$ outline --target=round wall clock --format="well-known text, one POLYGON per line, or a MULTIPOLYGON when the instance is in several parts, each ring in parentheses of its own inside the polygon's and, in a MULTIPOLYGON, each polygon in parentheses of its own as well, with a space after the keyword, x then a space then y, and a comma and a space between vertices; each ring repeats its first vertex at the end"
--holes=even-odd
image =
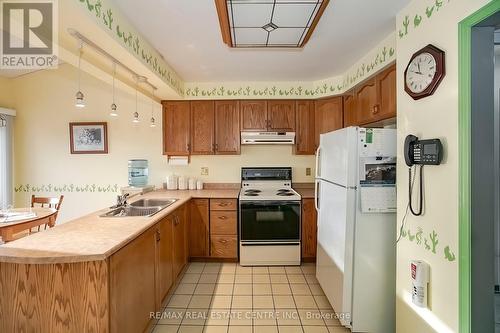
POLYGON ((412 98, 416 100, 430 96, 435 92, 445 75, 445 52, 430 44, 413 54, 406 69, 404 74, 405 84, 405 90, 412 98))

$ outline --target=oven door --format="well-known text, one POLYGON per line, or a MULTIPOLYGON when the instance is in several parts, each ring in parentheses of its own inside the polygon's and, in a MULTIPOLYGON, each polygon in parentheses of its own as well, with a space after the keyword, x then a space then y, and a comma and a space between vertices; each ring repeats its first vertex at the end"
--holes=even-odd
POLYGON ((248 243, 271 242, 277 242, 281 243, 288 242, 296 242, 300 241, 301 233, 301 201, 240 201, 240 241, 248 243))

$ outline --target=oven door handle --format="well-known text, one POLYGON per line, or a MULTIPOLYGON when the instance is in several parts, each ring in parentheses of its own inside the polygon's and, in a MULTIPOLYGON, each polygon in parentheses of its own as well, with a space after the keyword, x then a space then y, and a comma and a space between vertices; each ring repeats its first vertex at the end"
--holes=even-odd
POLYGON ((260 206, 258 207, 265 206, 274 206, 291 205, 295 205, 300 206, 301 202, 302 201, 279 201, 281 200, 273 201, 275 200, 267 201, 241 201, 240 199, 240 205, 244 208, 254 206, 260 206))

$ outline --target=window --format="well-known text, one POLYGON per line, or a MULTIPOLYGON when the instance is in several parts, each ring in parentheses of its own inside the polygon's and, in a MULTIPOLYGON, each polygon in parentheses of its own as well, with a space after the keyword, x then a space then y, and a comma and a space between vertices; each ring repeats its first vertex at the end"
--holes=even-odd
POLYGON ((12 196, 13 189, 12 182, 12 130, 13 116, 2 113, 0 109, 0 210, 5 208, 13 203, 12 196))

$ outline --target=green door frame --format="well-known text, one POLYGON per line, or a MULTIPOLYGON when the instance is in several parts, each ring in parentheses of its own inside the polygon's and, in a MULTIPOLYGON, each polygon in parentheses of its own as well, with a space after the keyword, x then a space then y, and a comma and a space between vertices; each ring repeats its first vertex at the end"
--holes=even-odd
POLYGON ((460 333, 471 333, 471 221, 471 199, 470 195, 471 191, 471 42, 472 28, 487 18, 500 11, 500 1, 494 0, 459 23, 459 145, 460 149, 459 166, 459 329, 460 333))

